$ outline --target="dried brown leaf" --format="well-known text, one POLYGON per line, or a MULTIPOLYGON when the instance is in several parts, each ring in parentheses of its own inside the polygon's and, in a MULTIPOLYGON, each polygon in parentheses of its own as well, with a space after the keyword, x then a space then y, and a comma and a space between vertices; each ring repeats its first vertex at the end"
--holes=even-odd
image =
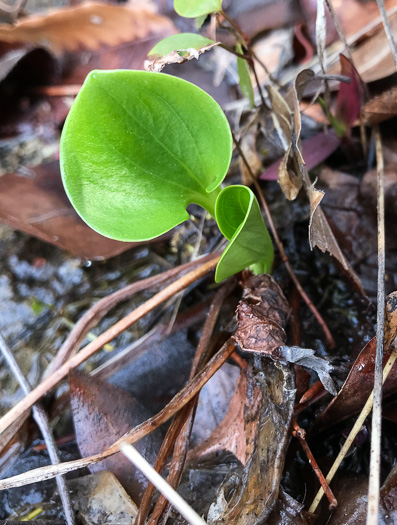
POLYGON ((365 124, 371 125, 385 121, 397 115, 397 87, 393 87, 370 100, 363 108, 362 112, 365 124))
POLYGON ((284 329, 289 316, 290 308, 281 290, 272 278, 266 275, 252 277, 247 280, 242 300, 239 304, 237 310, 238 327, 234 337, 242 350, 267 355, 277 360, 300 365, 313 370, 318 374, 325 388, 336 396, 336 390, 330 375, 332 368, 327 361, 316 356, 314 350, 292 346, 285 346, 286 336, 284 329))
POLYGON ((173 25, 169 19, 153 12, 146 7, 109 5, 104 3, 94 2, 87 2, 75 7, 58 9, 52 11, 45 15, 35 15, 24 18, 13 26, 4 24, 0 26, 0 41, 11 43, 22 42, 28 42, 51 49, 56 54, 81 50, 98 50, 102 45, 111 46, 147 38, 151 33, 168 28, 171 32, 175 32, 173 25))
POLYGON ((145 69, 150 71, 161 72, 163 68, 167 65, 174 64, 181 64, 188 61, 194 59, 198 60, 201 54, 206 52, 219 45, 219 42, 217 42, 203 47, 197 50, 192 48, 190 49, 184 50, 183 54, 176 50, 168 54, 163 56, 159 55, 150 55, 145 62, 145 69))
POLYGON ((302 186, 302 181, 301 177, 297 176, 294 171, 290 165, 292 163, 290 158, 291 150, 291 145, 285 154, 282 159, 278 169, 278 180, 281 188, 285 196, 289 200, 294 200, 297 196, 302 186))
MULTIPOLYGON (((355 361, 345 382, 339 392, 337 397, 333 399, 320 415, 315 425, 315 429, 327 427, 351 416, 360 411, 364 405, 373 388, 375 355, 376 347, 376 338, 372 338, 365 346, 355 361)), ((384 365, 390 355, 390 349, 389 344, 397 335, 397 291, 386 297, 385 341, 384 365)), ((397 391, 397 367, 394 365, 385 383, 383 389, 383 395, 386 397, 397 391)))
MULTIPOLYGON (((75 371, 69 375, 71 402, 77 442, 81 453, 83 457, 101 452, 111 445, 133 427, 149 418, 150 414, 138 401, 125 391, 96 378, 75 371)), ((114 474, 135 502, 138 503, 147 485, 147 481, 141 474, 139 470, 135 469, 127 459, 119 453, 89 467, 92 472, 107 470, 114 474)), ((153 464, 161 444, 161 435, 156 431, 137 443, 136 447, 145 458, 153 464)))
POLYGON ((242 350, 253 352, 258 352, 271 355, 275 352, 277 348, 285 344, 286 336, 284 329, 289 315, 290 309, 287 301, 281 289, 269 274, 260 276, 252 276, 246 281, 242 301, 240 301, 237 311, 238 328, 234 336, 242 350))
POLYGON ((80 219, 72 207, 64 191, 59 170, 59 161, 54 162, 29 169, 30 177, 24 177, 15 173, 6 174, 0 177, 0 220, 31 235, 70 251, 78 256, 90 259, 105 259, 118 254, 137 244, 135 243, 123 243, 106 238, 95 232, 80 219))

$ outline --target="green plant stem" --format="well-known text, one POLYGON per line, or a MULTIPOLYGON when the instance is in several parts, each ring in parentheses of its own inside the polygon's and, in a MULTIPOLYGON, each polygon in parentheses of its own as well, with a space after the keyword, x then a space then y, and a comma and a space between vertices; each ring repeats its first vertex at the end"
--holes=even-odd
POLYGON ((255 65, 254 60, 256 56, 252 49, 249 38, 233 20, 222 10, 220 13, 230 25, 234 30, 240 38, 242 44, 247 50, 248 56, 243 54, 237 53, 232 54, 236 54, 247 61, 254 75, 257 85, 263 107, 266 107, 266 104, 262 89, 260 84, 255 65))

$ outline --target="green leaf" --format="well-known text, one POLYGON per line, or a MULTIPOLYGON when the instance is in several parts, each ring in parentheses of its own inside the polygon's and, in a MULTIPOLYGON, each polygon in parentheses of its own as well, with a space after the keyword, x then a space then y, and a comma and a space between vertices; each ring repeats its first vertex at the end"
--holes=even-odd
POLYGON ((195 26, 198 31, 202 27, 204 23, 207 18, 208 14, 205 14, 195 18, 195 26))
MULTIPOLYGON (((247 61, 243 58, 237 57, 237 65, 239 78, 239 82, 241 90, 244 96, 248 98, 250 105, 251 109, 255 106, 254 93, 251 79, 250 72, 247 61)), ((243 54, 243 50, 241 44, 236 45, 236 51, 241 54, 243 54)))
POLYGON ((169 36, 162 40, 149 52, 149 56, 156 55, 164 56, 174 51, 183 51, 189 49, 199 50, 204 47, 216 43, 212 40, 201 35, 193 33, 182 33, 169 36))
POLYGON ((67 118, 61 139, 60 154, 61 171, 66 192, 78 213, 93 229, 106 236, 123 241, 141 241, 157 237, 189 218, 186 207, 189 203, 197 203, 214 215, 215 202, 220 190, 219 186, 228 170, 232 151, 231 132, 226 118, 219 105, 206 93, 199 88, 181 79, 163 74, 122 70, 118 71, 93 71, 87 78, 67 118))
POLYGON ((221 232, 230 242, 223 253, 216 270, 215 281, 219 282, 236 273, 250 266, 254 273, 269 273, 272 267, 274 256, 273 246, 268 232, 261 215, 259 205, 255 196, 249 188, 244 186, 230 186, 222 190, 216 202, 216 219, 221 232))
POLYGON ((189 18, 195 18, 203 15, 207 15, 211 13, 221 11, 222 7, 222 0, 174 0, 174 8, 177 13, 181 16, 189 18))

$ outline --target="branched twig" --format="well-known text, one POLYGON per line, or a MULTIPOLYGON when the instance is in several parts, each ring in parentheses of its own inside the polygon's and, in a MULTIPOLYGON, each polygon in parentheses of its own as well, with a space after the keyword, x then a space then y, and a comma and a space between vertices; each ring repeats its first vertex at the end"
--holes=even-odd
MULTIPOLYGON (((39 402, 33 408, 33 416, 40 430, 45 441, 50 459, 53 465, 60 463, 59 453, 51 430, 48 417, 44 409, 39 402)), ((25 395, 29 394, 32 388, 28 381, 21 370, 11 351, 8 347, 1 333, 0 334, 0 349, 2 354, 17 380, 25 395)), ((66 481, 63 475, 58 475, 56 479, 59 493, 63 507, 66 521, 68 525, 75 525, 75 518, 66 481)))
POLYGON ((220 255, 213 255, 211 259, 197 268, 171 284, 144 303, 103 333, 94 341, 85 346, 80 352, 69 359, 51 375, 45 379, 33 390, 7 413, 0 420, 0 433, 2 432, 26 411, 30 409, 34 404, 60 381, 68 375, 69 371, 77 367, 99 350, 101 349, 103 345, 111 341, 122 332, 155 308, 178 292, 182 290, 214 268, 219 260, 220 255))
POLYGON ((276 228, 265 197, 241 148, 232 131, 234 142, 245 165, 251 177, 253 183, 257 191, 269 225, 275 242, 279 251, 282 260, 293 282, 302 298, 312 312, 322 329, 327 341, 327 345, 331 348, 335 348, 335 342, 331 333, 325 321, 304 290, 290 263, 281 240, 279 236, 276 228))
POLYGON ((377 168, 377 213, 378 235, 378 266, 377 289, 377 320, 376 343, 376 351, 374 375, 374 391, 371 440, 371 450, 369 483, 367 525, 378 525, 380 480, 381 442, 382 407, 382 375, 384 340, 385 304, 385 288, 384 284, 385 272, 385 235, 384 212, 384 168, 381 135, 377 125, 374 130, 375 132, 375 137, 377 168))
MULTIPOLYGON (((365 420, 372 410, 373 398, 373 390, 356 421, 336 459, 335 460, 326 478, 327 483, 329 484, 333 478, 336 472, 362 427, 365 420)), ((384 383, 388 376, 397 358, 397 347, 394 346, 391 354, 383 369, 383 376, 382 383, 384 383)), ((309 509, 309 512, 314 513, 316 510, 324 494, 323 488, 320 488, 309 509)))
POLYGON ((0 490, 12 488, 53 478, 58 475, 67 473, 85 467, 103 460, 119 452, 121 443, 126 442, 133 444, 148 435, 170 419, 195 397, 195 396, 231 355, 236 350, 236 344, 234 340, 230 338, 215 355, 203 369, 199 374, 175 395, 173 399, 157 414, 134 428, 114 443, 104 452, 80 459, 62 463, 58 465, 41 467, 12 477, 0 480, 0 490))

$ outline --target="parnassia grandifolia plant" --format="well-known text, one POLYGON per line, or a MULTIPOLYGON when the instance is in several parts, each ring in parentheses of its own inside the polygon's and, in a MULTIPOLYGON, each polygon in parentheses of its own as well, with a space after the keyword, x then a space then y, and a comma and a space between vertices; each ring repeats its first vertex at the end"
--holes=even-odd
POLYGON ((96 231, 110 238, 125 241, 144 241, 161 235, 189 218, 186 208, 190 203, 199 204, 215 218, 223 235, 230 241, 218 264, 215 277, 218 282, 248 267, 256 273, 270 272, 273 260, 273 247, 255 196, 248 187, 236 185, 221 189, 220 185, 228 170, 232 152, 232 138, 228 122, 219 105, 206 93, 196 86, 178 78, 158 73, 119 70, 121 71, 94 71, 89 74, 68 115, 61 138, 60 161, 64 186, 73 205, 81 217, 96 231))

